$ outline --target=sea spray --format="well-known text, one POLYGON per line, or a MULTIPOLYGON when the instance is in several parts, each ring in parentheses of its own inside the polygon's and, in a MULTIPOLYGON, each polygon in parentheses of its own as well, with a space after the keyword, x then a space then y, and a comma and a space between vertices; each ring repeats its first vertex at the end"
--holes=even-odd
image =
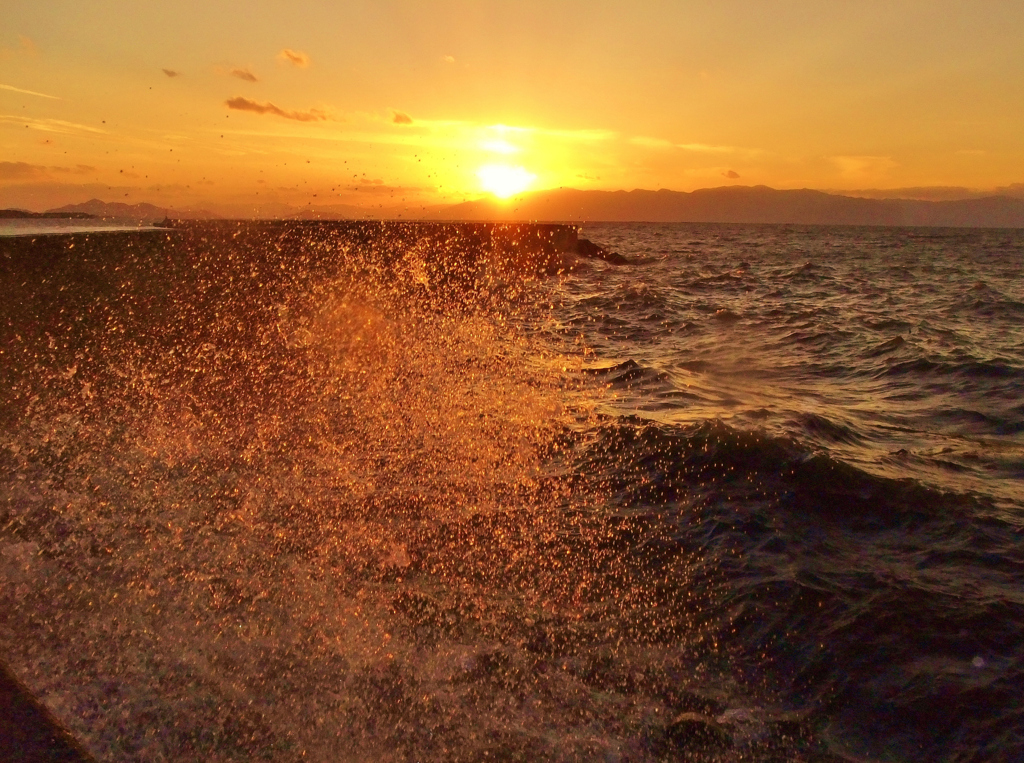
POLYGON ((4 456, 14 479, 4 484, 4 653, 42 698, 103 760, 472 759, 493 754, 561 758, 643 751, 673 713, 658 696, 607 693, 629 677, 631 660, 652 672, 642 601, 619 596, 632 572, 594 514, 600 499, 566 469, 573 446, 564 433, 583 426, 593 406, 564 407, 567 365, 524 340, 514 313, 531 305, 529 282, 437 268, 444 241, 407 247, 386 237, 362 241, 285 229, 200 230, 72 240, 77 251, 27 274, 8 314, 13 338, 4 456), (641 620, 623 625, 624 606, 641 620))
POLYGON ((607 226, 587 234, 628 256, 631 266, 594 262, 563 277, 532 279, 542 262, 484 245, 477 228, 292 223, 193 226, 185 230, 63 238, 4 253, 2 449, 2 644, 7 662, 102 759, 541 760, 989 760, 1019 751, 1020 521, 1019 337, 1015 242, 1004 233, 938 233, 919 240, 907 232, 714 226, 607 226))
POLYGON ((14 479, 5 484, 5 643, 35 689, 105 759, 352 758, 394 749, 395 735, 421 746, 434 732, 386 722, 410 715, 460 736, 479 724, 458 721, 459 710, 411 686, 446 678, 479 648, 455 646, 425 659, 391 602, 425 594, 399 583, 427 562, 443 607, 473 596, 445 590, 462 585, 484 561, 440 552, 426 559, 414 540, 503 510, 540 527, 556 490, 540 505, 540 452, 558 421, 556 389, 523 368, 521 340, 446 271, 434 284, 420 253, 387 252, 388 268, 351 244, 267 232, 210 232, 80 240, 78 252, 24 282, 11 319, 21 378, 12 379, 4 455, 14 479), (29 337, 16 330, 44 319, 50 324, 29 337))

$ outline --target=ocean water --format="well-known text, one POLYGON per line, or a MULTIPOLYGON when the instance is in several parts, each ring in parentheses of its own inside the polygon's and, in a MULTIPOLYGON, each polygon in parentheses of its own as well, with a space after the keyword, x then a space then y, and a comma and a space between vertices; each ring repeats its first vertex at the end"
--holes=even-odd
POLYGON ((0 218, 0 237, 17 236, 33 236, 116 231, 133 231, 153 226, 146 223, 128 223, 95 219, 23 218, 0 218))
POLYGON ((532 279, 473 253, 477 245, 456 230, 419 238, 397 225, 367 235, 330 224, 298 223, 50 237, 34 243, 2 241, 0 492, 0 656, 101 760, 1011 761, 1024 759, 1024 394, 1024 231, 697 225, 593 225, 581 234, 631 260, 621 267, 590 259, 562 276, 532 279))

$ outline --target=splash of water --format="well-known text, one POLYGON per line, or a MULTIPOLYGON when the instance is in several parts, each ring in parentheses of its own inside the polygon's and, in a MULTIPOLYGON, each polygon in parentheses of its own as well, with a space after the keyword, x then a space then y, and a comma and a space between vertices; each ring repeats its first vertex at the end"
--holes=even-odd
POLYGON ((714 583, 699 560, 673 546, 657 516, 608 516, 603 507, 618 487, 578 455, 602 438, 592 386, 566 380, 585 357, 552 355, 527 339, 519 327, 537 319, 538 287, 503 267, 466 256, 476 244, 458 231, 423 239, 388 230, 254 226, 235 230, 201 226, 191 231, 77 239, 75 254, 21 269, 15 296, 2 308, 8 357, 0 457, 11 478, 0 485, 0 640, 12 665, 103 760, 301 760, 654 759, 698 748, 713 759, 736 759, 754 746, 779 750, 779 728, 763 710, 724 715, 740 689, 716 652, 711 617, 714 583))

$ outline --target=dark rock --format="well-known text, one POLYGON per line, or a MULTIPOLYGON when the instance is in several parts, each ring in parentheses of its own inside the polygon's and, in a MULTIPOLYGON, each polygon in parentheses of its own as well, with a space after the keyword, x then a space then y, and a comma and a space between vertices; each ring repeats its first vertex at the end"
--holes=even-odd
POLYGON ((596 244, 584 238, 577 239, 576 250, 576 254, 586 258, 601 259, 612 264, 619 265, 628 264, 628 260, 624 256, 608 251, 596 244))
POLYGON ((695 712, 684 712, 677 716, 666 729, 666 740, 677 749, 698 749, 706 752, 727 750, 733 746, 732 737, 726 727, 719 723, 714 718, 695 712))

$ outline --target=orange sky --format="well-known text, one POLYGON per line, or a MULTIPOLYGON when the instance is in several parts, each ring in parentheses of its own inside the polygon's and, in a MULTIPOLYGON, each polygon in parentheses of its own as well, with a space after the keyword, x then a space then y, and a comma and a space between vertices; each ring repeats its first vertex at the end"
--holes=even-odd
POLYGON ((0 205, 41 209, 92 198, 245 212, 259 205, 355 204, 375 209, 457 202, 503 188, 686 189, 730 184, 849 189, 944 185, 989 189, 1024 181, 1024 8, 1018 1, 872 0, 567 1, 370 1, 124 2, 108 0, 4 0, 0 5, 0 205))

